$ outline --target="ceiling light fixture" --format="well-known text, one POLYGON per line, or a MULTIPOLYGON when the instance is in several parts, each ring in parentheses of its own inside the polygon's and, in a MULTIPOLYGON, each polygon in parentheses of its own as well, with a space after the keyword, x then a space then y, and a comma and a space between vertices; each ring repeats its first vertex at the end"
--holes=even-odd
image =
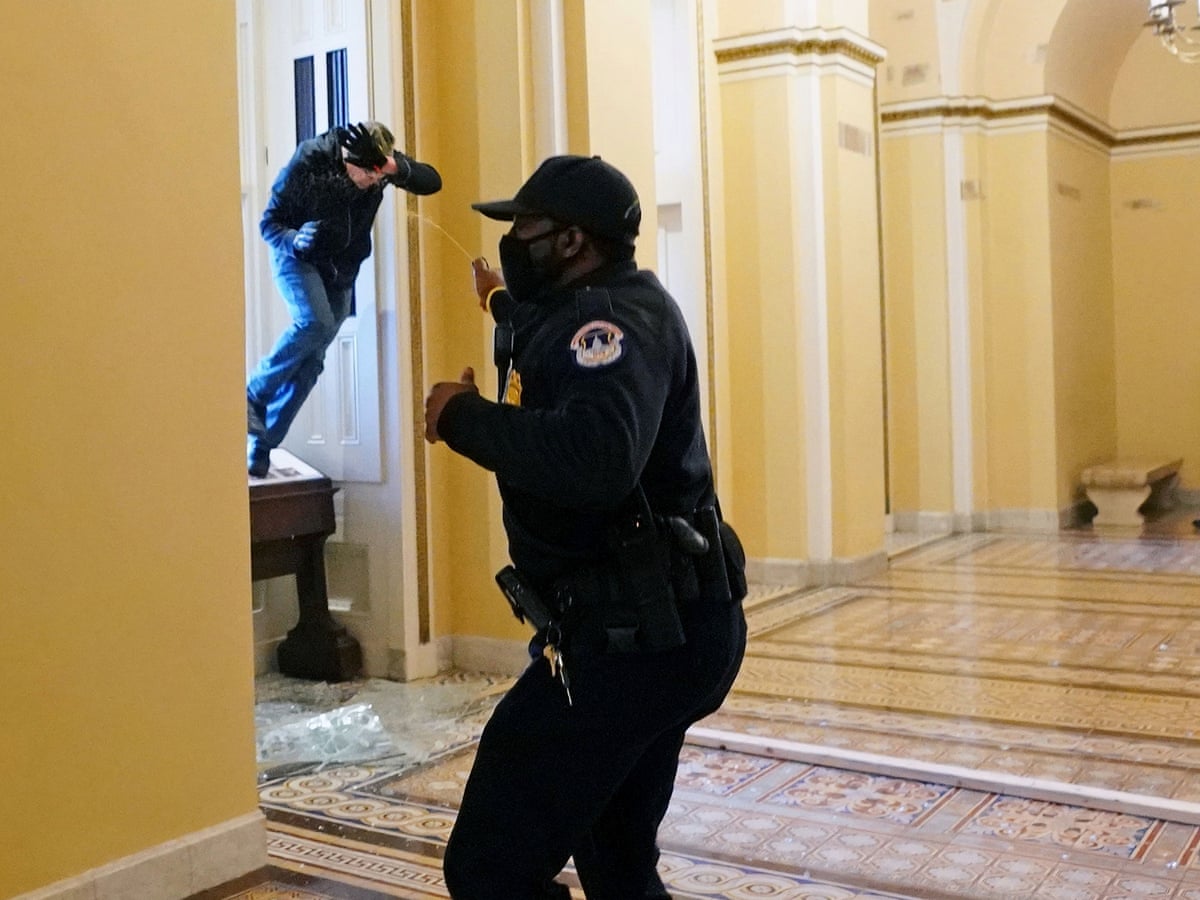
MULTIPOLYGON (((1183 5, 1187 0, 1148 0, 1149 20, 1145 23, 1159 38, 1163 46, 1183 62, 1192 63, 1200 62, 1200 41, 1187 33, 1197 31, 1200 26, 1194 24, 1190 26, 1183 25, 1177 20, 1175 8, 1183 5)), ((1200 0, 1198 0, 1197 7, 1200 14, 1200 0)))

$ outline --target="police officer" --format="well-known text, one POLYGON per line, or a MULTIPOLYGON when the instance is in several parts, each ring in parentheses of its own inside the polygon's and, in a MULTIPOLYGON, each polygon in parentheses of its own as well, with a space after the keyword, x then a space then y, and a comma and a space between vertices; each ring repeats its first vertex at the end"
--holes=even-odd
MULTIPOLYGON (((638 270, 633 253, 641 216, 637 194, 626 176, 598 157, 558 156, 546 160, 510 200, 474 204, 482 215, 513 223, 499 246, 504 288, 490 300, 504 303, 512 340, 497 353, 502 372, 499 403, 480 396, 469 368, 459 381, 434 384, 425 402, 425 435, 496 474, 513 565, 496 577, 517 614, 534 625, 530 665, 497 707, 484 730, 444 860, 446 883, 455 900, 566 898, 570 892, 555 879, 571 856, 588 900, 669 898, 656 871, 658 827, 668 807, 686 728, 721 705, 736 675, 745 647, 743 556, 731 529, 720 521, 702 425, 696 360, 679 307, 651 272, 638 270)), ((476 260, 476 286, 486 303, 501 280, 476 260)))

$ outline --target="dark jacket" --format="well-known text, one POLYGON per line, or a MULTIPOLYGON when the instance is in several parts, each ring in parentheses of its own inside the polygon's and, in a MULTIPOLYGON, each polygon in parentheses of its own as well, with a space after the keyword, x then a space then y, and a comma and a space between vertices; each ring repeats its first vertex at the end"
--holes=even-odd
POLYGON ((712 474, 702 427, 696 358, 679 308, 654 275, 631 262, 613 264, 532 304, 521 304, 514 316, 513 372, 506 403, 496 404, 474 393, 457 394, 443 407, 437 430, 451 448, 497 474, 512 562, 535 584, 545 585, 584 562, 602 558, 607 525, 640 481, 654 512, 680 515, 713 502, 712 474))
MULTIPOLYGON (((260 221, 260 232, 275 254, 300 258, 316 266, 328 284, 345 287, 353 283, 362 262, 371 252, 371 229, 383 195, 382 184, 362 191, 350 180, 343 163, 337 128, 298 145, 292 159, 283 167, 272 186, 270 199, 260 221), (298 229, 308 221, 320 222, 317 244, 302 257, 293 249, 293 239, 298 229)), ((396 152, 399 171, 388 183, 403 188, 410 182, 421 182, 423 193, 433 193, 442 183, 434 168, 396 152), (432 190, 423 188, 435 184, 432 190)))

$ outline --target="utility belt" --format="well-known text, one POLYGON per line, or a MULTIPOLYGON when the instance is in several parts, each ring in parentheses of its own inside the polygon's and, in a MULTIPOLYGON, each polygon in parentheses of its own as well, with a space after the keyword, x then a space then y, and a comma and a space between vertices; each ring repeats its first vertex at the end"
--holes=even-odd
POLYGON ((598 651, 609 653, 657 652, 680 646, 686 641, 680 613, 692 606, 724 606, 741 601, 747 593, 744 550, 733 528, 721 520, 717 506, 702 508, 687 516, 655 516, 650 510, 639 487, 629 510, 622 514, 606 535, 607 553, 603 561, 580 568, 559 579, 543 592, 535 589, 510 565, 497 574, 496 580, 518 619, 568 640, 593 643, 598 651))

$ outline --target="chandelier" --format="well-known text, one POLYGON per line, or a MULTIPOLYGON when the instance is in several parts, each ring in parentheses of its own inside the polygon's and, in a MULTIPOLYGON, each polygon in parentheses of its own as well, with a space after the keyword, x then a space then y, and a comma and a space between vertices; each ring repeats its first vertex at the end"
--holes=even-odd
MULTIPOLYGON (((1145 23, 1159 38, 1163 46, 1183 62, 1192 63, 1200 62, 1200 40, 1189 36, 1188 31, 1197 31, 1200 25, 1185 26, 1176 19, 1175 8, 1184 4, 1187 0, 1148 0, 1149 10, 1149 20, 1145 23)), ((1198 0, 1198 9, 1200 9, 1200 0, 1198 0)))

